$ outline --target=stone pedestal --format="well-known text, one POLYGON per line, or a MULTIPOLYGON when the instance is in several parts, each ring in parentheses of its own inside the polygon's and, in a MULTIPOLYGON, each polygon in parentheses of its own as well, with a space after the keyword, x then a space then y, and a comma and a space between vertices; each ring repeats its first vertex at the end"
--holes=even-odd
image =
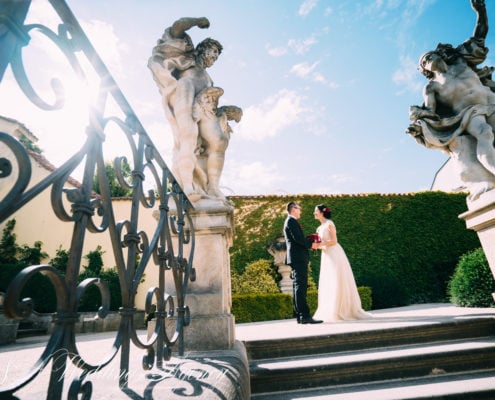
POLYGON ((293 294, 293 282, 290 276, 292 270, 289 265, 285 264, 286 254, 286 246, 285 239, 283 235, 279 235, 274 243, 273 243, 268 247, 268 251, 274 258, 274 263, 277 267, 278 271, 282 278, 279 283, 279 287, 282 293, 293 294))
MULTIPOLYGON (((231 313, 231 293, 230 260, 229 250, 233 242, 233 207, 225 205, 218 201, 199 201, 194 204, 195 208, 191 213, 195 231, 195 245, 193 265, 196 271, 196 281, 188 283, 188 288, 185 303, 189 307, 191 315, 191 322, 184 330, 184 342, 186 351, 224 350, 233 348, 235 340, 235 325, 234 317, 231 313)), ((175 288, 172 279, 167 279, 166 284, 166 292, 175 295, 175 288)), ((173 332, 175 325, 175 321, 173 317, 168 323, 167 332, 173 332)), ((154 325, 150 324, 149 329, 154 325)))
MULTIPOLYGON (((493 275, 495 278, 495 190, 492 190, 480 196, 476 201, 467 201, 468 211, 460 215, 459 218, 464 219, 468 228, 476 231, 480 240, 483 249, 493 275)), ((495 300, 495 293, 492 294, 495 300)))
POLYGON ((293 293, 293 281, 290 276, 291 276, 292 268, 288 265, 284 264, 280 264, 279 266, 278 264, 278 271, 282 278, 279 283, 279 287, 282 293, 284 293, 292 295, 293 293))

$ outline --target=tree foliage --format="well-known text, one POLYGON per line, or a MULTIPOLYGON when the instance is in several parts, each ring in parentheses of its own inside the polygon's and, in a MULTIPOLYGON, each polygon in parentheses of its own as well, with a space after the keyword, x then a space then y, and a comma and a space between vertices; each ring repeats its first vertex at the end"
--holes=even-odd
MULTIPOLYGON (((105 173, 108 183, 111 197, 130 197, 132 194, 132 190, 121 186, 118 180, 116 170, 111 162, 105 162, 105 173)), ((122 173, 123 177, 128 181, 131 176, 131 168, 127 162, 122 162, 122 173)), ((100 183, 98 178, 98 174, 95 174, 93 181, 93 189, 97 194, 102 194, 100 183)))
POLYGON ((0 240, 0 264, 12 264, 17 262, 17 257, 18 247, 16 241, 16 235, 14 232, 16 221, 17 220, 14 219, 7 221, 7 222, 3 230, 2 236, 0 240))
POLYGON ((83 257, 89 262, 85 267, 85 271, 90 275, 99 276, 104 264, 102 255, 103 256, 104 252, 99 244, 96 249, 88 252, 89 253, 83 257))

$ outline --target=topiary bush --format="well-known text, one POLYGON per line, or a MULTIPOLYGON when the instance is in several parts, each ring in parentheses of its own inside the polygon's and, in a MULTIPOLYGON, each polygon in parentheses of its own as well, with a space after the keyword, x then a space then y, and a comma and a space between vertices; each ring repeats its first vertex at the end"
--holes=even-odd
POLYGON ((462 256, 448 285, 448 289, 451 302, 457 305, 465 307, 491 307, 495 305, 492 294, 495 290, 495 281, 482 248, 478 248, 462 256))
POLYGON ((248 264, 244 272, 240 275, 237 271, 232 271, 232 277, 231 281, 232 289, 232 293, 236 294, 275 293, 279 293, 280 291, 278 286, 275 281, 276 275, 274 268, 269 260, 263 259, 259 260, 248 264))

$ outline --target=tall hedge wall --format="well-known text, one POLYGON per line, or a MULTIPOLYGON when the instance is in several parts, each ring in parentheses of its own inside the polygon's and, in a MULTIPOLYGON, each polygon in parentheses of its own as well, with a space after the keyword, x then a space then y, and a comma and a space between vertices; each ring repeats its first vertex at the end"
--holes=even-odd
MULTIPOLYGON (((295 200, 301 204, 303 211, 300 221, 306 234, 314 232, 319 223, 312 215, 315 205, 323 203, 332 209, 339 241, 345 250, 352 266, 358 286, 368 286, 372 288, 373 308, 378 309, 418 303, 445 301, 447 283, 461 255, 480 246, 476 233, 466 229, 464 221, 457 217, 466 210, 465 194, 451 194, 430 191, 403 195, 397 194, 335 195, 320 196, 316 195, 236 197, 229 198, 235 204, 235 240, 231 251, 231 267, 242 273, 247 264, 262 258, 272 258, 266 249, 282 231, 286 214, 285 207, 288 201, 295 200)), ((311 252, 311 263, 314 280, 318 282, 319 266, 319 252, 311 252)))

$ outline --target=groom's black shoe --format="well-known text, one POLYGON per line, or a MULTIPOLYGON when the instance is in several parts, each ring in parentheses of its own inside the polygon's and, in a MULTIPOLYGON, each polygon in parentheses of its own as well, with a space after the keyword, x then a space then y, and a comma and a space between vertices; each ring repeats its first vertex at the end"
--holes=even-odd
POLYGON ((301 318, 300 323, 303 324, 318 324, 324 322, 321 320, 316 320, 311 317, 306 317, 308 318, 301 318))
POLYGON ((311 317, 307 317, 305 318, 301 318, 300 323, 303 324, 318 324, 324 322, 321 320, 316 320, 311 317))

